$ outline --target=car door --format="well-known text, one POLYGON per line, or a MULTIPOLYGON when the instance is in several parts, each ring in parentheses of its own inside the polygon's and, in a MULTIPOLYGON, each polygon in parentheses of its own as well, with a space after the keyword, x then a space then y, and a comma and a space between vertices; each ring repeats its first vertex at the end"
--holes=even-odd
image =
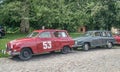
POLYGON ((39 53, 48 52, 53 50, 54 48, 53 39, 51 33, 52 32, 44 32, 40 33, 39 37, 37 39, 37 46, 39 53))
POLYGON ((107 35, 107 42, 110 42, 115 43, 115 41, 114 37, 113 37, 111 32, 110 31, 106 31, 107 35))
POLYGON ((108 40, 107 34, 104 30, 104 32, 102 32, 102 45, 106 45, 106 44, 108 40))
POLYGON ((67 32, 61 31, 58 31, 54 32, 54 46, 56 50, 60 50, 63 46, 68 45, 69 42, 68 37, 66 33, 67 32))
POLYGON ((60 42, 62 47, 60 48, 62 48, 67 45, 69 45, 70 41, 69 42, 69 38, 66 32, 62 31, 60 31, 59 34, 59 38, 61 41, 60 42))
POLYGON ((111 32, 107 31, 106 31, 104 32, 103 33, 103 44, 106 45, 108 41, 109 42, 113 42, 114 44, 115 40, 112 36, 111 32))
POLYGON ((102 45, 102 41, 101 32, 96 32, 93 34, 95 34, 92 38, 92 45, 95 46, 101 46, 102 45))

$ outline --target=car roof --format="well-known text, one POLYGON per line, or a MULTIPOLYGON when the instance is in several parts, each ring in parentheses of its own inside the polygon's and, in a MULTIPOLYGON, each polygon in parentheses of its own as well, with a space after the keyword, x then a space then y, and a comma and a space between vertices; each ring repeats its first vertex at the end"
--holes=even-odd
POLYGON ((34 32, 39 32, 50 31, 54 32, 57 31, 65 31, 67 30, 63 30, 51 29, 42 29, 40 30, 34 30, 34 32))
POLYGON ((86 31, 89 32, 109 32, 111 31, 103 30, 94 30, 90 31, 86 31))

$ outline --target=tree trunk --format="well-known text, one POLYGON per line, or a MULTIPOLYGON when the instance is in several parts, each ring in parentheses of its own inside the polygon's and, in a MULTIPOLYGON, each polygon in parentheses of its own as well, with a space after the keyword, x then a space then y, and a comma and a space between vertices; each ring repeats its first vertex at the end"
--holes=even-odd
POLYGON ((20 32, 24 33, 28 33, 29 31, 29 26, 30 28, 29 23, 29 2, 28 1, 30 0, 25 0, 25 2, 22 2, 22 7, 23 11, 21 15, 22 19, 21 17, 20 30, 20 32))
POLYGON ((20 31, 23 33, 28 33, 29 31, 29 20, 25 19, 22 19, 20 25, 20 31))

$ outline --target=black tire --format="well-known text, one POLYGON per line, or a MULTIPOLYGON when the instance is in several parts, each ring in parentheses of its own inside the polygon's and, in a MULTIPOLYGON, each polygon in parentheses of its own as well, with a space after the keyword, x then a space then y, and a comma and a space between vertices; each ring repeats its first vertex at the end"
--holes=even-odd
POLYGON ((114 45, 110 42, 107 43, 107 48, 111 49, 113 46, 114 45))
POLYGON ((87 43, 86 42, 83 46, 83 50, 86 51, 88 51, 90 47, 91 46, 87 43))
POLYGON ((21 50, 19 57, 21 60, 28 60, 32 57, 32 53, 30 49, 29 48, 25 48, 21 50))
POLYGON ((66 54, 70 52, 70 48, 66 46, 61 49, 61 53, 66 54))

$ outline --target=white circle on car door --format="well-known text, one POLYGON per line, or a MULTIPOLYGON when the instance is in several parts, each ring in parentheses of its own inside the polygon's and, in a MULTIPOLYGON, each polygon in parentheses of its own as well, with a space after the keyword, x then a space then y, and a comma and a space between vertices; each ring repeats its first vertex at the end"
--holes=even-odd
POLYGON ((50 41, 44 41, 43 44, 43 49, 51 49, 52 47, 52 42, 50 41))

